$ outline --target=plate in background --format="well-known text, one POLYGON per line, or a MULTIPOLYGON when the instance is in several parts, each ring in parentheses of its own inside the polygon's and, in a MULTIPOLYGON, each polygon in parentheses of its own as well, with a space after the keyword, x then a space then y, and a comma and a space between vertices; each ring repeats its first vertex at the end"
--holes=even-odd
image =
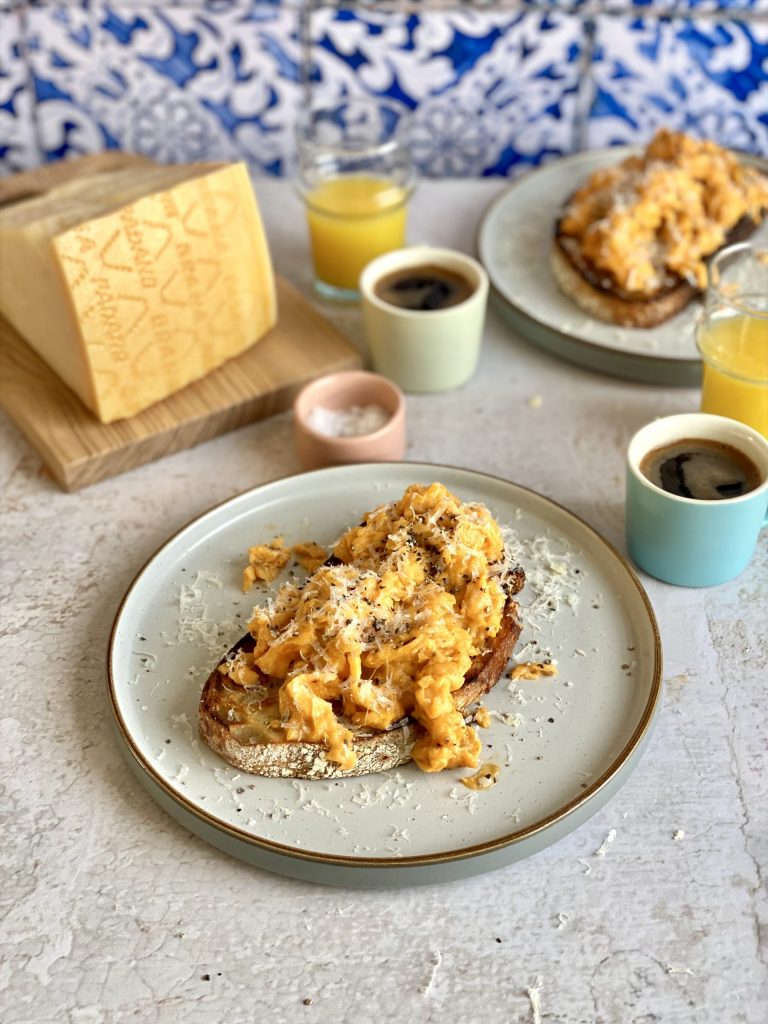
POLYGON ((503 866, 543 849, 588 819, 618 790, 636 765, 650 735, 661 687, 661 648, 654 616, 643 588, 625 560, 583 521, 548 499, 508 481, 466 470, 425 464, 385 463, 332 468, 278 480, 224 502, 179 531, 141 570, 124 599, 114 624, 109 651, 109 690, 119 740, 133 770, 155 799, 179 822, 215 846, 260 867, 301 879, 358 887, 390 887, 452 880, 503 866), (525 661, 551 655, 560 667, 555 679, 513 684, 504 677, 483 702, 494 712, 491 728, 482 731, 483 759, 503 766, 496 787, 476 794, 458 783, 465 770, 426 775, 411 764, 387 773, 353 779, 311 781, 261 778, 236 771, 209 749, 197 736, 197 705, 204 680, 226 650, 244 633, 251 609, 270 591, 241 594, 240 581, 248 547, 282 533, 288 545, 311 538, 327 546, 367 510, 399 497, 410 483, 440 481, 464 500, 483 501, 512 532, 513 546, 529 577, 521 599, 525 626, 518 650, 525 661))
MULTIPOLYGON (((553 227, 565 200, 596 169, 615 164, 642 149, 635 147, 617 147, 573 154, 530 173, 508 189, 492 203, 483 217, 478 236, 478 256, 488 272, 492 287, 492 301, 502 317, 525 338, 557 356, 590 369, 643 382, 665 385, 700 386, 701 362, 694 340, 694 325, 702 305, 696 300, 667 322, 649 330, 614 326, 590 317, 559 290, 550 271, 549 256, 553 227)), ((768 161, 742 153, 739 158, 768 172, 768 161)), ((756 237, 768 239, 768 226, 764 223, 756 237)))

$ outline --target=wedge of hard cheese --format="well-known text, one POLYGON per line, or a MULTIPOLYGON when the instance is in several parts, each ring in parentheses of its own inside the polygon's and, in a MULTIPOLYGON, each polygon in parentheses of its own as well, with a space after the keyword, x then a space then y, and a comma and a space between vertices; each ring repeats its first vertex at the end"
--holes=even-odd
POLYGON ((208 373, 261 338, 276 323, 275 285, 267 242, 245 165, 149 165, 85 176, 0 211, 0 311, 96 416, 105 423, 135 414, 208 373))

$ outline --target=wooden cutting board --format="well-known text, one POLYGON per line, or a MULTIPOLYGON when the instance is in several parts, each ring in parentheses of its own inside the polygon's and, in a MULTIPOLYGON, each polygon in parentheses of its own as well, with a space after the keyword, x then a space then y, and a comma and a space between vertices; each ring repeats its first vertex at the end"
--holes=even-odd
MULTIPOLYGON (((287 409, 304 383, 326 372, 362 366, 361 354, 291 284, 277 277, 278 323, 272 331, 252 348, 186 388, 133 417, 103 425, 37 355, 6 320, 0 317, 0 403, 64 489, 72 491, 287 409)), ((129 166, 145 158, 113 152, 60 163, 0 180, 0 205, 42 192, 77 174, 129 166)))

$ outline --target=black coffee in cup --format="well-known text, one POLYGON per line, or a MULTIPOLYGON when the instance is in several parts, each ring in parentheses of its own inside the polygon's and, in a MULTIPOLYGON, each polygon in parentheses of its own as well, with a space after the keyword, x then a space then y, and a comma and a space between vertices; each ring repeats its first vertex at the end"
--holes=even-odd
POLYGON ((651 450, 640 461, 640 471, 651 483, 673 495, 698 500, 722 500, 741 496, 757 488, 761 482, 760 470, 745 453, 730 444, 702 438, 688 438, 651 450))
POLYGON ((462 275, 447 268, 433 265, 402 268, 384 276, 373 286, 374 293, 381 300, 399 308, 418 311, 433 311, 448 308, 459 304, 469 298, 475 290, 473 284, 462 275))

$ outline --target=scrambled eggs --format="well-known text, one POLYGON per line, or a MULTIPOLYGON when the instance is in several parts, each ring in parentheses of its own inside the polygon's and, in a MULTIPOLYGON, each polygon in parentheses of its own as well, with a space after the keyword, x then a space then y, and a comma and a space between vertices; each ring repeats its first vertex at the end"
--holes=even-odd
POLYGON ((580 254, 599 272, 609 276, 612 284, 633 294, 650 295, 666 285, 670 272, 702 290, 706 285, 705 259, 724 245, 729 231, 745 216, 759 223, 768 207, 768 178, 754 168, 742 165, 733 154, 710 141, 698 141, 684 134, 660 130, 641 156, 632 156, 615 167, 597 170, 572 198, 558 227, 563 235, 578 240, 580 254))
POLYGON ((255 641, 253 653, 241 657, 227 669, 231 677, 244 684, 255 682, 261 673, 281 683, 279 690, 280 724, 286 740, 324 743, 327 758, 350 770, 356 763, 351 726, 385 730, 410 715, 425 729, 412 754, 423 771, 476 766, 482 743, 456 708, 451 694, 460 688, 475 656, 483 652, 500 629, 507 596, 504 587, 506 554, 500 529, 484 505, 459 502, 441 483, 428 486, 411 485, 399 501, 379 507, 343 535, 333 549, 334 558, 322 565, 301 585, 287 581, 267 608, 256 608, 249 629, 255 641))
POLYGON ((272 583, 292 557, 309 572, 313 571, 327 559, 326 550, 314 542, 302 542, 286 549, 282 536, 278 536, 268 543, 250 547, 248 553, 249 564, 243 569, 242 586, 244 592, 248 592, 255 582, 272 583))
POLYGON ((255 582, 273 582, 290 559, 290 549, 286 548, 282 535, 274 538, 267 544, 256 545, 250 548, 248 553, 249 563, 243 571, 242 586, 244 592, 248 592, 255 582))

